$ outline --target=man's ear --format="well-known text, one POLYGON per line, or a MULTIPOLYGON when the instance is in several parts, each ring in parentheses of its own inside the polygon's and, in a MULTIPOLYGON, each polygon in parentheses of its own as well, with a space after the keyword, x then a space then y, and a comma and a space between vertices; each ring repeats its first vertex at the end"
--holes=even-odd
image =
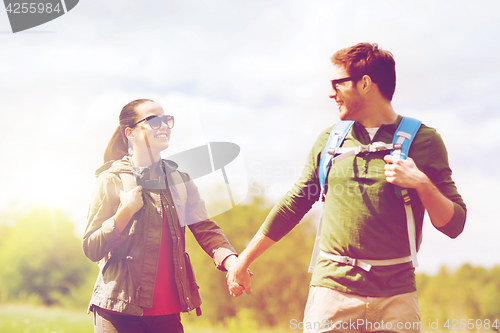
POLYGON ((374 84, 370 76, 368 75, 364 75, 358 83, 358 87, 360 91, 360 93, 365 94, 366 94, 373 88, 373 84, 374 84))

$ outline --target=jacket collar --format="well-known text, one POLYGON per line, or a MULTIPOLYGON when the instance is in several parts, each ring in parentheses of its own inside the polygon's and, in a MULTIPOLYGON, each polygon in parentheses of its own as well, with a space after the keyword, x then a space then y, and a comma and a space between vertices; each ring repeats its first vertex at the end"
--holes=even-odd
MULTIPOLYGON (((148 167, 144 168, 137 168, 132 166, 132 162, 130 156, 126 155, 120 160, 109 161, 105 163, 94 172, 96 177, 103 173, 135 173, 143 173, 145 169, 149 169, 148 167)), ((170 160, 161 159, 160 162, 163 166, 164 171, 167 175, 176 170, 177 170, 178 166, 176 163, 170 160)))

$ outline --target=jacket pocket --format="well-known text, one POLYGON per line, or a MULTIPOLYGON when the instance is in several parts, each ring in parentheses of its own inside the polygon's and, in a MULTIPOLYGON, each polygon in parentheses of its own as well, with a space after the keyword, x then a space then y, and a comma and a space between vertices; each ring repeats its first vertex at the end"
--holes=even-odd
POLYGON ((191 295, 191 299, 192 307, 196 308, 200 306, 202 301, 201 296, 199 292, 199 288, 200 288, 197 283, 195 277, 194 270, 190 261, 189 253, 185 252, 184 252, 186 264, 186 272, 189 285, 189 290, 191 295))
POLYGON ((116 260, 121 260, 134 258, 138 258, 142 248, 143 240, 144 221, 141 219, 139 219, 134 215, 129 224, 126 228, 121 234, 126 236, 118 247, 114 248, 110 254, 110 257, 116 260))

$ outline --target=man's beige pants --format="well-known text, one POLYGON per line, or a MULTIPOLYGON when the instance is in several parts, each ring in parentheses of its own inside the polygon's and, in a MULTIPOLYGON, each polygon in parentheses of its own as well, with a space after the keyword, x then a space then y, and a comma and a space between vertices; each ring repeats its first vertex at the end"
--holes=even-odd
POLYGON ((369 297, 346 293, 323 287, 311 286, 303 320, 304 333, 335 332, 402 332, 406 333, 421 332, 422 327, 416 292, 412 292, 388 297, 369 297))

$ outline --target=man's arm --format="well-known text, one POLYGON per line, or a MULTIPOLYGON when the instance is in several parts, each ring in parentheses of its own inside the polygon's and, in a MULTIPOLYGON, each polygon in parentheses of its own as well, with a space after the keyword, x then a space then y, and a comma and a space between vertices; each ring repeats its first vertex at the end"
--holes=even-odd
POLYGON ((249 265, 270 247, 276 242, 265 235, 259 230, 245 249, 239 256, 235 263, 230 267, 226 276, 228 286, 230 290, 230 294, 235 297, 241 295, 241 290, 237 287, 243 287, 246 293, 248 294, 252 293, 251 286, 250 276, 248 272, 249 265))
POLYGON ((404 160, 389 155, 385 155, 384 159, 387 163, 385 169, 386 180, 390 183, 406 188, 411 188, 415 189, 428 213, 432 223, 436 228, 444 227, 452 218, 454 214, 454 205, 452 201, 442 194, 439 190, 431 181, 426 174, 419 170, 411 158, 404 160))
POLYGON ((251 294, 251 286, 250 277, 247 272, 249 265, 271 246, 282 238, 298 224, 302 218, 319 198, 320 192, 320 186, 317 174, 317 169, 321 153, 327 142, 331 127, 320 134, 309 154, 306 164, 300 177, 289 192, 283 197, 279 201, 273 208, 259 230, 246 248, 239 256, 235 264, 228 271, 227 276, 227 282, 231 295, 238 296, 242 293, 242 288, 244 288, 247 294, 251 294))

